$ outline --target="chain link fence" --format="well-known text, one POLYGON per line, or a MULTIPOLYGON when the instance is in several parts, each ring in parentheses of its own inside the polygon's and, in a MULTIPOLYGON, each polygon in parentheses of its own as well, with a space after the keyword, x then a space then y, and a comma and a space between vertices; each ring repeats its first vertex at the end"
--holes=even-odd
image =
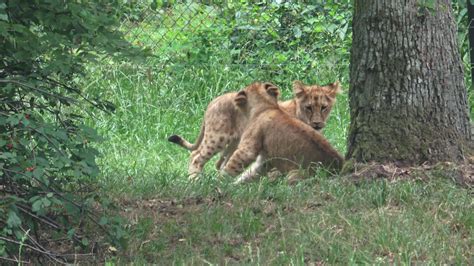
POLYGON ((130 2, 122 19, 127 38, 137 45, 150 49, 153 55, 153 64, 156 72, 178 71, 190 68, 200 68, 206 70, 217 68, 227 71, 239 71, 256 79, 266 79, 277 80, 281 77, 326 76, 325 81, 329 82, 346 77, 341 73, 347 73, 351 35, 350 23, 351 17, 351 0, 340 1, 265 1, 250 3, 243 1, 156 1, 130 2))
MULTIPOLYGON (((153 57, 148 59, 146 72, 149 77, 159 74, 172 76, 190 70, 214 73, 218 71, 240 75, 239 79, 244 83, 256 80, 267 80, 289 85, 291 81, 297 79, 310 83, 322 84, 339 80, 347 88, 349 81, 349 64, 352 35, 351 23, 352 17, 352 0, 332 0, 298 1, 292 0, 240 1, 224 0, 220 1, 158 0, 129 1, 123 7, 121 15, 122 29, 130 41, 136 45, 149 49, 153 57)), ((453 2, 454 15, 459 28, 459 43, 466 70, 470 67, 467 38, 467 6, 453 2)), ((472 85, 470 76, 466 75, 466 83, 472 96, 472 85)), ((471 95, 468 101, 473 102, 471 95)))

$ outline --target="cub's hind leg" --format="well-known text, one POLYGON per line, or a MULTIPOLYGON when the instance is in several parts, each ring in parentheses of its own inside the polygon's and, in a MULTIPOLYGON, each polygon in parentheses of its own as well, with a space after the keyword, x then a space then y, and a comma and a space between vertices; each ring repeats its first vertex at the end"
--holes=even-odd
POLYGON ((230 141, 229 137, 221 136, 213 136, 209 135, 205 135, 203 140, 200 146, 195 150, 191 154, 188 169, 189 179, 195 179, 199 173, 201 173, 204 166, 215 154, 223 150, 227 146, 230 141))
POLYGON ((216 163, 216 165, 215 165, 217 170, 222 170, 229 160, 230 158, 237 148, 240 139, 235 137, 231 140, 230 140, 228 144, 221 154, 220 158, 219 159, 216 163))

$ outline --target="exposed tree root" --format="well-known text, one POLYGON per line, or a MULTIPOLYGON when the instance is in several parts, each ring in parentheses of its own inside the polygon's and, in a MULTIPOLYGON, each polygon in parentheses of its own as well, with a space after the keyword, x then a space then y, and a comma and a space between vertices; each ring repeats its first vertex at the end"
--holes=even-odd
POLYGON ((430 164, 426 163, 418 166, 402 166, 395 163, 378 163, 374 162, 366 163, 354 163, 353 161, 349 160, 344 167, 343 172, 344 176, 358 181, 384 178, 392 181, 397 180, 410 179, 427 180, 434 176, 444 176, 450 178, 457 183, 470 188, 474 187, 474 156, 470 156, 464 163, 441 162, 443 163, 430 164))

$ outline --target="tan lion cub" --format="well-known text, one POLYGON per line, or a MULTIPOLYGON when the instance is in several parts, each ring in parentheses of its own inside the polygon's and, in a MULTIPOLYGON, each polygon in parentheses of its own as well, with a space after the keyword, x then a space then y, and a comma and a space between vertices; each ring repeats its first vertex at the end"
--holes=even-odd
POLYGON ((293 86, 294 99, 282 102, 279 102, 280 108, 292 116, 297 118, 317 130, 320 130, 324 128, 332 108, 336 101, 336 95, 341 92, 340 83, 337 81, 324 86, 314 85, 306 85, 299 81, 294 81, 293 86))
MULTIPOLYGON (((189 163, 188 172, 191 178, 195 177, 197 173, 201 172, 206 162, 212 158, 217 153, 222 151, 221 156, 216 164, 216 168, 219 169, 223 166, 238 145, 241 135, 247 123, 247 117, 233 102, 237 93, 233 92, 219 96, 209 103, 206 111, 198 138, 194 144, 177 135, 170 136, 168 140, 192 151, 189 163)), ((332 83, 325 86, 313 85, 305 85, 299 81, 295 81, 293 87, 294 99, 279 103, 282 109, 292 116, 297 118, 310 125, 316 130, 320 130, 324 127, 333 106, 336 100, 336 96, 340 91, 340 87, 339 82, 332 83)))
POLYGON ((313 170, 313 166, 320 164, 332 170, 340 171, 344 161, 342 157, 320 133, 301 121, 290 116, 279 107, 274 96, 278 89, 267 83, 254 83, 238 93, 234 99, 235 104, 249 117, 249 122, 241 137, 239 145, 223 169, 224 174, 235 176, 243 172, 250 163, 256 160, 252 168, 238 179, 237 183, 246 181, 262 170, 263 165, 267 169, 275 168, 282 173, 290 173, 290 179, 298 178, 298 170, 303 169, 313 170))

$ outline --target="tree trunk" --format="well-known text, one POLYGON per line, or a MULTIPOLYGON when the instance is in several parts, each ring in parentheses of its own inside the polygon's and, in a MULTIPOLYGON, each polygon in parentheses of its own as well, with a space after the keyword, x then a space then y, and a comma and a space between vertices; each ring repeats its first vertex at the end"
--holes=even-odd
POLYGON ((457 43, 456 25, 452 15, 450 0, 354 0, 353 38, 350 73, 351 82, 349 94, 351 113, 351 122, 348 143, 347 158, 360 162, 397 162, 407 165, 440 161, 458 161, 463 159, 468 145, 472 145, 466 88, 464 82, 463 68, 457 43))

